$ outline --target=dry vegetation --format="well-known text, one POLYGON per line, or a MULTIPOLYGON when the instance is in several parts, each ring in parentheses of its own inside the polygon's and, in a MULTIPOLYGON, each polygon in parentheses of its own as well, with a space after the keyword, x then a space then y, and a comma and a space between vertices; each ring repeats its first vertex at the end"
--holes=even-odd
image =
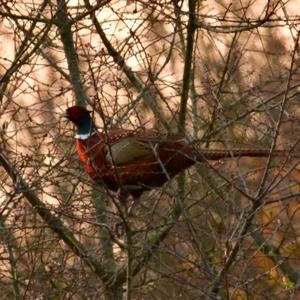
POLYGON ((300 181, 299 159, 292 156, 300 152, 298 143, 300 111, 299 1, 255 0, 175 1, 132 1, 0 0, 0 165, 0 269, 0 299, 160 299, 296 299, 300 283, 300 181), (143 126, 167 132, 185 131, 187 139, 199 142, 203 147, 228 149, 237 148, 270 149, 270 158, 261 159, 242 158, 198 165, 187 171, 183 189, 183 177, 146 194, 134 207, 132 217, 126 218, 123 210, 114 205, 115 195, 102 188, 94 186, 79 162, 74 145, 74 128, 60 116, 66 107, 76 103, 93 109, 98 126, 133 128, 143 126), (271 157, 274 149, 286 149, 286 156, 279 159, 271 157), (115 224, 122 222, 125 234, 118 238, 115 224))

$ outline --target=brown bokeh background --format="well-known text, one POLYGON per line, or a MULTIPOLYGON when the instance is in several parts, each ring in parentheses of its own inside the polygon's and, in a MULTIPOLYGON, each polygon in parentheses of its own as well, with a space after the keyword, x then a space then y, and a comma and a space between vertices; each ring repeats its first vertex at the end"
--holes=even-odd
POLYGON ((74 128, 60 115, 67 107, 78 103, 75 88, 60 31, 66 24, 60 23, 57 14, 63 1, 0 1, 0 146, 13 168, 29 184, 26 188, 33 192, 51 213, 63 222, 63 230, 68 229, 85 248, 81 252, 71 247, 28 200, 19 183, 11 180, 9 172, 0 168, 0 299, 118 299, 123 295, 130 299, 235 299, 296 299, 300 274, 298 235, 300 231, 299 198, 299 97, 299 1, 195 1, 195 29, 185 127, 179 123, 184 83, 184 69, 187 59, 187 30, 191 1, 89 1, 107 39, 127 65, 120 66, 103 41, 89 12, 87 1, 67 1, 67 11, 82 84, 88 105, 99 127, 155 128, 163 132, 176 132, 183 129, 187 139, 212 149, 236 149, 240 148, 267 149, 286 149, 286 156, 279 158, 249 158, 231 159, 195 166, 186 172, 184 190, 180 193, 176 179, 161 188, 147 193, 135 204, 133 216, 125 221, 130 231, 119 238, 114 228, 123 213, 114 206, 115 195, 91 182, 78 160, 74 143, 74 128), (108 280, 87 263, 82 253, 90 255, 115 277, 108 280), (140 89, 128 75, 132 74, 140 83, 140 89), (130 281, 123 276, 130 268, 130 281))

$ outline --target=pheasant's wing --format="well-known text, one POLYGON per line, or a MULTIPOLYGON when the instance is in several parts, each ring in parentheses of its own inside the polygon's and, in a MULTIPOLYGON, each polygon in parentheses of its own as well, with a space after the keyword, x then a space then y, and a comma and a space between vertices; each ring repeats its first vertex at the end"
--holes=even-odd
POLYGON ((107 155, 106 159, 116 165, 122 165, 131 163, 143 157, 151 155, 157 155, 156 152, 161 147, 167 146, 169 144, 179 143, 183 143, 184 141, 183 137, 178 135, 159 135, 155 132, 150 132, 142 134, 137 132, 133 135, 129 134, 111 143, 108 147, 107 155))
POLYGON ((134 137, 127 137, 123 138, 108 146, 108 149, 106 159, 117 165, 121 165, 130 163, 140 158, 148 155, 154 152, 152 148, 151 149, 151 144, 143 141, 140 141, 134 137))

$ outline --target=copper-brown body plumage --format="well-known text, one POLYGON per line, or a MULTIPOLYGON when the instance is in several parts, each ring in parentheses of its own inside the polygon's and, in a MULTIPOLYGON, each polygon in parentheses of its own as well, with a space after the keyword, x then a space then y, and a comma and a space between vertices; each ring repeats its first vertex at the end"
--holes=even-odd
MULTIPOLYGON (((269 152, 265 150, 215 150, 203 149, 187 144, 183 137, 178 135, 163 135, 155 131, 140 129, 134 130, 116 129, 106 133, 96 131, 95 127, 88 113, 85 109, 75 106, 67 110, 67 117, 77 125, 79 134, 77 137, 77 150, 81 161, 85 164, 88 174, 98 183, 105 186, 109 189, 115 191, 122 189, 136 198, 140 197, 143 192, 162 185, 176 175, 196 162, 202 162, 206 160, 217 160, 228 157, 246 156, 259 157, 269 156, 269 152)), ((284 151, 276 151, 271 155, 284 155, 284 151)))

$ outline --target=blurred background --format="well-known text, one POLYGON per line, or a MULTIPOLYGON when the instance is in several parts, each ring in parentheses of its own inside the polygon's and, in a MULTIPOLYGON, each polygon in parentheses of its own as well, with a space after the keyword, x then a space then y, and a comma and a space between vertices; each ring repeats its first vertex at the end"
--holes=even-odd
POLYGON ((300 232, 299 122, 300 110, 299 1, 256 0, 250 1, 176 1, 98 1, 0 0, 0 152, 9 167, 0 169, 0 299, 180 299, 297 299, 300 279, 300 249, 298 243, 300 232), (236 158, 195 165, 179 181, 175 179, 160 188, 146 193, 134 206, 132 216, 126 219, 114 204, 115 195, 94 184, 86 174, 76 152, 73 125, 60 116, 67 107, 76 104, 88 105, 99 128, 154 128, 165 133, 184 133, 187 140, 207 149, 267 149, 271 155, 266 158, 236 158), (121 221, 126 230, 123 236, 118 236, 114 225, 121 221), (271 156, 273 149, 287 150, 281 158, 271 156))

